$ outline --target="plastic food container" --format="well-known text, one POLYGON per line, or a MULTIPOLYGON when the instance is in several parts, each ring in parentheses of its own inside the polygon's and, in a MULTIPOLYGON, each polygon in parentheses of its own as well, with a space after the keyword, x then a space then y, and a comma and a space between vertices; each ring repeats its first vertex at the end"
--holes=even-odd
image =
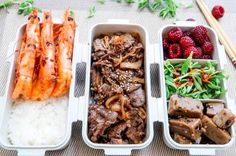
MULTIPOLYGON (((230 147, 234 143, 235 139, 235 132, 233 126, 229 129, 230 135, 231 133, 232 138, 229 143, 221 145, 213 144, 194 144, 188 145, 184 144, 180 144, 174 141, 170 135, 169 125, 168 118, 168 112, 165 83, 164 72, 164 64, 163 51, 162 40, 165 33, 172 28, 177 26, 181 28, 185 31, 195 27, 198 25, 194 22, 188 22, 182 21, 184 22, 178 22, 172 25, 167 25, 160 29, 159 34, 159 40, 160 44, 159 49, 162 61, 161 62, 161 66, 160 71, 162 76, 160 77, 161 79, 161 90, 164 98, 163 99, 164 105, 163 112, 164 112, 162 117, 163 119, 164 124, 163 130, 164 128, 164 140, 166 144, 167 145, 172 148, 182 150, 188 150, 191 156, 192 155, 215 155, 215 151, 225 149, 230 147)), ((207 26, 204 26, 208 29, 209 35, 209 36, 215 48, 213 56, 213 60, 210 60, 217 63, 217 69, 220 70, 224 70, 227 63, 225 52, 223 46, 219 44, 217 35, 213 29, 207 26)), ((234 101, 232 100, 228 97, 228 93, 226 93, 226 95, 217 99, 200 99, 203 103, 206 102, 213 102, 222 101, 225 105, 225 107, 230 109, 235 115, 235 110, 234 101)), ((171 62, 175 63, 180 62, 181 62, 185 59, 171 59, 171 62)), ((195 59, 192 61, 198 61, 201 63, 199 64, 204 64, 208 61, 206 60, 195 59)), ((225 81, 221 84, 223 88, 227 89, 227 87, 225 81)))
POLYGON ((155 116, 156 112, 153 111, 153 107, 155 107, 156 103, 153 103, 152 100, 150 86, 150 64, 153 63, 152 56, 150 52, 151 47, 150 46, 148 38, 148 34, 145 28, 140 25, 134 24, 130 24, 126 21, 112 20, 107 23, 98 24, 92 27, 89 34, 89 42, 88 53, 86 57, 87 62, 85 90, 86 96, 85 103, 84 101, 85 107, 82 132, 83 138, 86 144, 91 147, 97 149, 103 149, 106 155, 131 155, 131 150, 136 149, 141 149, 147 147, 151 142, 153 138, 153 122, 157 120, 155 116), (146 137, 143 142, 144 143, 138 144, 126 144, 120 145, 116 144, 102 144, 94 143, 89 139, 88 134, 88 110, 91 98, 90 97, 90 76, 91 60, 92 44, 95 37, 101 34, 107 34, 114 33, 117 32, 125 32, 129 33, 134 32, 140 34, 141 41, 144 46, 144 58, 145 81, 146 103, 147 110, 146 133, 146 137))
MULTIPOLYGON (((16 53, 16 50, 19 50, 21 43, 21 36, 22 36, 26 26, 26 24, 22 24, 17 31, 16 39, 12 42, 11 42, 9 46, 7 59, 6 62, 8 65, 9 69, 8 78, 6 83, 6 87, 4 96, 0 98, 0 112, 0 143, 3 148, 10 150, 15 150, 17 151, 19 156, 43 156, 45 153, 45 151, 51 150, 56 150, 64 148, 68 143, 70 139, 71 135, 72 126, 72 122, 77 120, 77 113, 75 110, 75 105, 79 103, 77 103, 79 99, 78 99, 74 96, 75 82, 75 77, 73 76, 69 93, 68 99, 68 103, 67 112, 68 112, 66 124, 66 134, 65 134, 63 139, 59 143, 55 145, 41 146, 30 146, 12 145, 7 138, 7 128, 12 105, 12 101, 11 97, 14 83, 15 75, 15 63, 18 53, 16 53)), ((77 29, 75 34, 74 49, 72 71, 74 75, 76 68, 77 61, 78 63, 80 59, 80 57, 77 52, 78 52, 77 47, 78 49, 78 31, 77 29)), ((60 24, 63 22, 58 19, 53 19, 53 23, 60 24)))

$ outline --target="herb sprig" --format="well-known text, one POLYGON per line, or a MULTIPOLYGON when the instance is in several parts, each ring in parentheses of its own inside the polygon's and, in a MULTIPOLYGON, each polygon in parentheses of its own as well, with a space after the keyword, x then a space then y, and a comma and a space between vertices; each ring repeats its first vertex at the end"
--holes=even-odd
POLYGON ((17 12, 20 16, 21 14, 25 16, 30 14, 33 9, 37 9, 37 10, 41 11, 40 9, 35 7, 33 4, 34 4, 34 0, 6 0, 1 3, 0 4, 0 9, 6 9, 7 11, 7 8, 14 5, 18 5, 18 9, 17 12))
POLYGON ((96 10, 95 6, 93 6, 89 8, 89 14, 87 18, 91 18, 95 16, 96 12, 96 10))
POLYGON ((192 60, 192 56, 191 56, 184 61, 185 62, 174 64, 169 61, 171 60, 167 60, 164 65, 165 81, 166 86, 167 98, 169 99, 171 95, 176 94, 183 96, 191 97, 197 99, 211 99, 219 97, 225 94, 226 90, 221 87, 221 86, 223 79, 227 78, 227 76, 221 71, 216 70, 216 64, 212 61, 208 61, 206 64, 202 65, 192 60))

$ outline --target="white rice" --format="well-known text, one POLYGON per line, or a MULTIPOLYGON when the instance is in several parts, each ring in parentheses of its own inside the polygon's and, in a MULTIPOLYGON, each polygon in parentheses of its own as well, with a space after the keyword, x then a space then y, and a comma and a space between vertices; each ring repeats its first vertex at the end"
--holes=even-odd
POLYGON ((13 145, 35 146, 44 145, 54 145, 60 142, 65 137, 66 133, 67 116, 68 104, 68 97, 62 97, 58 98, 53 98, 43 101, 18 101, 13 104, 10 116, 8 127, 8 138, 13 145))

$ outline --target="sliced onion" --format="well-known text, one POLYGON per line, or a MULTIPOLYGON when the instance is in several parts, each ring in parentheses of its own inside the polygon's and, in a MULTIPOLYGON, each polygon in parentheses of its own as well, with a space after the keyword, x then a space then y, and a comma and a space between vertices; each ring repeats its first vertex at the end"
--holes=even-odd
POLYGON ((141 107, 139 107, 139 115, 143 120, 146 119, 146 111, 141 107))
POLYGON ((109 108, 110 108, 111 102, 114 102, 112 101, 116 100, 120 98, 120 94, 117 94, 113 96, 108 99, 107 100, 105 103, 106 107, 109 108))
POLYGON ((115 103, 111 106, 111 110, 115 112, 120 112, 121 110, 121 105, 117 102, 115 103))
POLYGON ((124 119, 126 117, 126 113, 124 108, 125 100, 124 96, 122 95, 120 95, 121 107, 122 118, 124 119))
POLYGON ((123 62, 120 64, 120 68, 123 69, 136 69, 136 70, 141 68, 142 64, 142 60, 139 60, 139 61, 131 63, 132 62, 123 62))
POLYGON ((121 58, 123 58, 121 54, 119 58, 120 59, 113 59, 115 63, 114 66, 115 67, 119 66, 123 59, 121 58))
POLYGON ((145 82, 143 78, 134 77, 132 81, 134 83, 139 83, 144 84, 144 82, 145 82))

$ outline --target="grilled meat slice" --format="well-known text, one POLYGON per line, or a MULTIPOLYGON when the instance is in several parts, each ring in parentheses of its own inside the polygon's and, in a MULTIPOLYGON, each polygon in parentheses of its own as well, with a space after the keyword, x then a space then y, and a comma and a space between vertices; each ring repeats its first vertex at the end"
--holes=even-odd
POLYGON ((89 106, 89 115, 88 119, 89 125, 89 135, 91 139, 93 142, 97 142, 100 136, 104 135, 104 131, 113 124, 117 121, 118 113, 114 112, 111 111, 107 109, 103 106, 101 105, 93 104, 89 106))

